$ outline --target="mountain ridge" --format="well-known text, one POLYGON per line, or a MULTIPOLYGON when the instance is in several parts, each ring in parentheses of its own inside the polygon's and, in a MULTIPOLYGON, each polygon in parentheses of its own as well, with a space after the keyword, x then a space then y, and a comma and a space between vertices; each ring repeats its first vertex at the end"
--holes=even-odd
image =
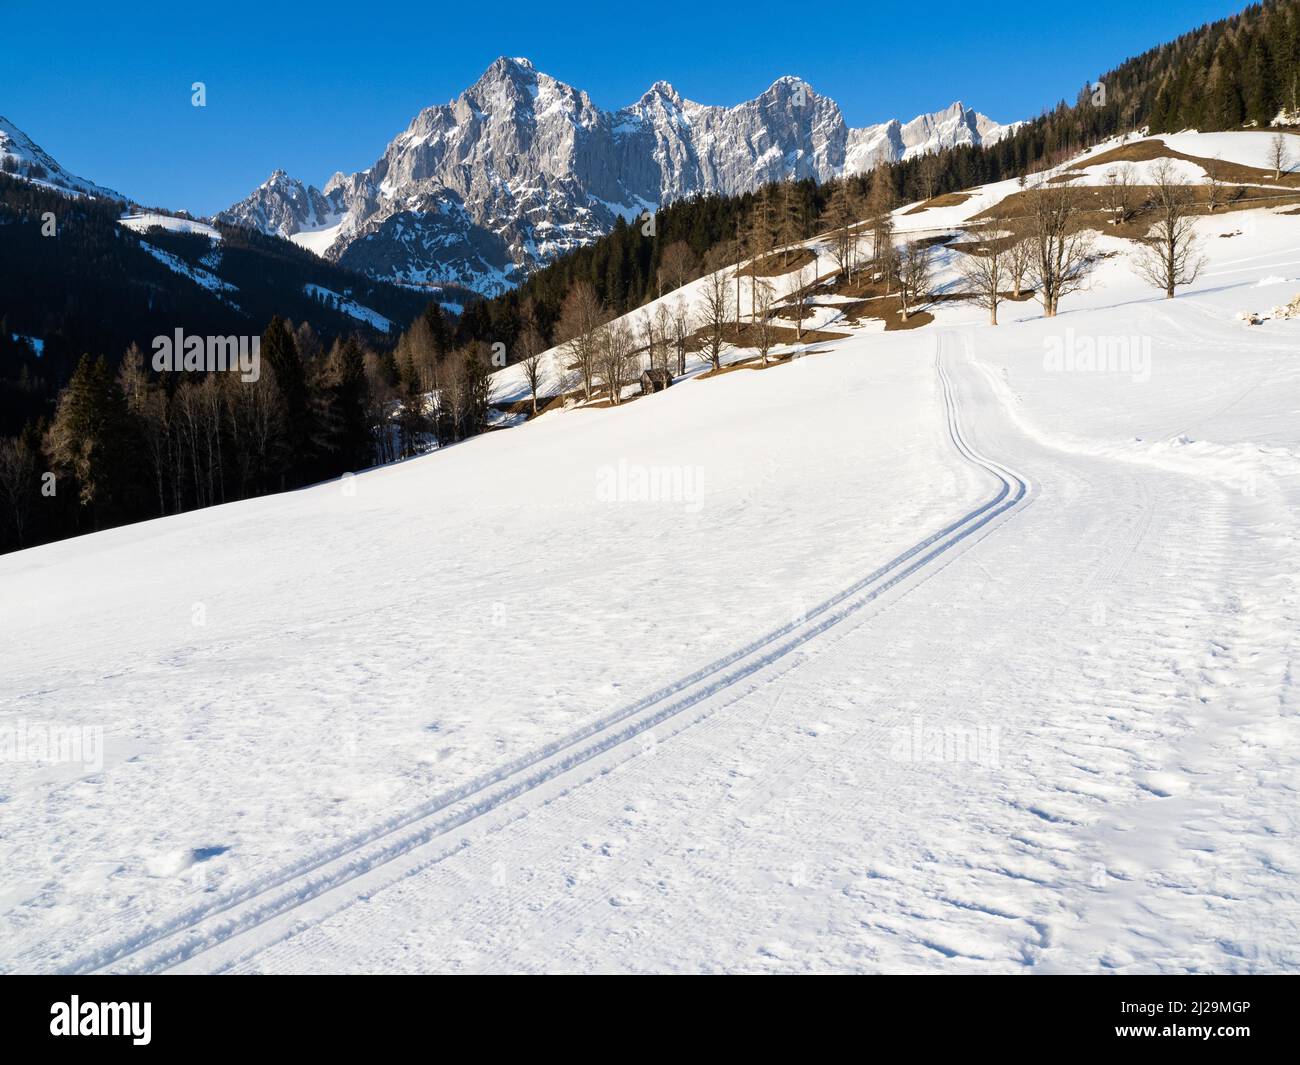
POLYGON ((15 177, 41 184, 64 193, 124 201, 128 198, 119 193, 73 174, 67 170, 12 122, 0 114, 0 171, 15 177))
POLYGON ((834 99, 820 95, 802 78, 785 74, 755 98, 733 106, 700 104, 685 98, 667 81, 657 81, 634 103, 610 112, 597 107, 587 93, 538 70, 528 59, 503 57, 496 59, 471 87, 449 101, 422 109, 372 166, 349 175, 337 172, 320 190, 277 170, 267 182, 214 218, 284 236, 327 258, 380 278, 420 284, 457 283, 491 295, 511 287, 535 268, 610 231, 618 217, 628 220, 678 199, 707 193, 738 194, 786 177, 826 180, 954 145, 993 143, 1017 129, 1020 123, 1000 124, 958 101, 939 111, 864 127, 849 127, 834 99))

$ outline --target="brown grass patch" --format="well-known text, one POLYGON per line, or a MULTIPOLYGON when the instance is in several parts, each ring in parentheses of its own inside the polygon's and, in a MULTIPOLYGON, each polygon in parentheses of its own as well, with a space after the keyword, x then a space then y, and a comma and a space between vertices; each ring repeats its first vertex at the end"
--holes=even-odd
MULTIPOLYGON (((797 327, 777 325, 772 325, 772 331, 774 344, 788 344, 806 342, 826 342, 845 338, 850 334, 805 328, 800 336, 797 327)), ((724 342, 734 347, 751 347, 755 344, 750 323, 741 323, 738 331, 735 323, 730 323, 724 333, 724 342)), ((774 317, 794 321, 796 307, 780 308, 774 312, 774 317)), ((698 352, 705 348, 702 343, 693 349, 698 352)), ((698 331, 694 336, 702 341, 702 336, 698 331)))
POLYGON ((922 202, 904 213, 906 215, 918 214, 933 208, 941 208, 957 206, 969 200, 973 194, 968 192, 948 192, 922 202))
POLYGON ((1243 164, 1191 155, 1174 149, 1157 138, 1150 138, 1113 148, 1097 156, 1081 159, 1069 169, 1075 172, 1091 166, 1122 162, 1143 162, 1166 158, 1188 161, 1203 168, 1216 166, 1221 180, 1230 183, 1248 184, 1266 182, 1273 184, 1300 188, 1300 173, 1283 174, 1280 178, 1274 179, 1272 171, 1243 164))
POLYGON ((740 271, 741 277, 769 277, 780 276, 798 269, 814 261, 815 253, 810 249, 801 247, 784 252, 776 252, 752 263, 740 271))
MULTIPOLYGON (((1075 188, 1081 202, 1080 225, 1107 235, 1137 240, 1145 236, 1154 219, 1151 205, 1155 191, 1154 186, 1134 186, 1132 190, 1133 202, 1137 205, 1133 216, 1124 224, 1113 224, 1110 220, 1114 215, 1105 207, 1103 187, 1082 185, 1075 188)), ((1231 186, 1223 190, 1225 200, 1212 212, 1209 208, 1209 186, 1191 186, 1197 214, 1218 217, 1232 212, 1270 206, 1284 206, 1300 202, 1300 195, 1256 186, 1231 186)), ((980 220, 998 224, 1027 217, 1029 200, 1033 190, 1023 190, 1014 193, 976 217, 980 220)), ((970 242, 954 246, 966 252, 970 242)))

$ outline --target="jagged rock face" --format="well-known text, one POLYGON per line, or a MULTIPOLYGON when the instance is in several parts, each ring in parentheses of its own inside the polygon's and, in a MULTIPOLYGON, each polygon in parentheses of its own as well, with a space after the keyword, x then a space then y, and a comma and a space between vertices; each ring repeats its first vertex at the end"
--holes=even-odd
POLYGON ((515 266, 506 242, 493 232, 475 224, 453 194, 445 191, 437 201, 424 201, 422 209, 373 216, 341 244, 342 250, 336 255, 341 265, 371 276, 389 276, 394 262, 401 263, 401 282, 426 285, 453 284, 481 291, 499 291, 510 286, 515 266))
POLYGON ((733 107, 704 106, 682 99, 668 83, 658 82, 636 103, 613 113, 600 110, 586 94, 534 69, 527 60, 501 58, 469 89, 450 103, 424 109, 370 169, 350 176, 336 174, 321 192, 276 172, 265 185, 217 218, 285 236, 374 276, 421 283, 454 281, 488 294, 506 289, 538 266, 609 231, 618 216, 629 219, 674 200, 706 192, 737 194, 786 177, 826 179, 953 144, 991 142, 1010 130, 959 104, 904 124, 894 121, 863 129, 848 128, 837 104, 797 78, 781 78, 756 99, 733 107))
POLYGON ((122 194, 71 174, 12 123, 0 115, 0 171, 14 177, 40 183, 67 193, 119 200, 126 200, 122 194))
POLYGON ((843 172, 848 131, 836 102, 816 94, 804 81, 783 77, 756 99, 731 108, 701 105, 681 99, 667 83, 657 83, 637 104, 618 113, 624 136, 650 148, 656 202, 663 203, 701 192, 741 193, 786 177, 827 179, 843 172))
POLYGON ((325 193, 288 176, 283 170, 277 169, 266 182, 240 203, 238 223, 269 233, 291 234, 306 230, 318 229, 335 224, 347 209, 341 188, 325 193))

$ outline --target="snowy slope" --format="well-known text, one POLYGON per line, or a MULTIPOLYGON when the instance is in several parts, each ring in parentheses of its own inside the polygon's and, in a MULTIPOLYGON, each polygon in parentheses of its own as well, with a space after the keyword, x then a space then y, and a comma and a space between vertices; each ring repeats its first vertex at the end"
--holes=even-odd
POLYGON ((125 199, 121 194, 70 173, 9 120, 0 115, 0 166, 4 173, 68 193, 119 200, 125 199))
POLYGON ((147 233, 149 229, 157 227, 172 232, 204 235, 214 242, 223 240, 220 231, 209 224, 191 219, 155 213, 143 213, 123 216, 118 223, 137 233, 147 233))
POLYGON ((1300 280, 1300 216, 1252 210, 1201 221, 1211 266, 1187 294, 1160 301, 1115 257, 1049 322, 1032 303, 1008 304, 996 329, 970 306, 937 304, 932 326, 883 334, 875 322, 784 366, 687 381, 618 410, 570 410, 341 482, 97 534, 0 558, 0 635, 13 653, 0 685, 0 722, 102 727, 104 765, 0 763, 6 811, 0 965, 8 969, 234 970, 1267 971, 1300 969, 1297 694, 1300 320, 1246 326, 1236 315, 1290 300, 1300 280), (1055 343, 1135 337, 1143 367, 1059 373, 1044 357, 1055 343))

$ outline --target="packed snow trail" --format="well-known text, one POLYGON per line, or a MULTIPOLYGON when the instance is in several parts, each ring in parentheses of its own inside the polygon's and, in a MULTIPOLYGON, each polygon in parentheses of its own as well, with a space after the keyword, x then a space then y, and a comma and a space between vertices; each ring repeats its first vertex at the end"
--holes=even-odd
POLYGON ((670 723, 674 731, 713 712, 709 701, 740 685, 763 683, 763 673, 781 673, 799 664, 789 656, 986 529, 1027 499, 1028 487, 1019 475, 973 450, 963 435, 957 398, 944 365, 945 351, 954 348, 952 336, 939 333, 934 362, 945 410, 945 424, 952 444, 961 457, 988 474, 997 487, 991 497, 954 522, 928 536, 850 586, 808 610, 805 615, 763 635, 710 664, 531 753, 343 843, 318 858, 288 868, 229 897, 218 898, 169 922, 71 963, 66 970, 161 971, 193 959, 203 964, 230 953, 226 945, 248 937, 259 943, 299 931, 307 917, 338 911, 395 878, 441 860, 465 845, 449 836, 517 801, 544 801, 547 786, 574 787, 570 773, 585 781, 636 754, 632 741, 670 723))
POLYGON ((1013 536, 984 537, 976 550, 933 555, 934 564, 811 643, 797 670, 769 668, 709 696, 710 710, 667 724, 654 743, 584 779, 554 781, 542 800, 485 825, 442 860, 415 862, 360 904, 325 907, 195 957, 185 971, 706 971, 710 970, 1249 971, 1297 967, 1296 840, 1282 831, 1272 788, 1290 789, 1297 746, 1282 744, 1267 703, 1267 676, 1246 668, 1259 636, 1229 605, 1241 592, 1239 558, 1259 533, 1238 523, 1239 500, 1211 480, 1039 444, 1011 425, 989 366, 956 357, 942 364, 963 419, 959 438, 1035 473, 1035 505, 1019 511, 1013 536), (995 729, 991 755, 929 758, 921 746, 936 729, 945 741, 995 729), (1273 728, 1272 744, 1241 743, 1241 727, 1273 728))
MULTIPOLYGON (((1155 300, 1126 265, 1129 242, 1103 234, 1093 283, 1052 320, 1028 302, 1006 304, 994 329, 973 309, 944 300, 924 330, 880 332, 878 321, 771 370, 691 380, 618 409, 565 411, 350 480, 130 526, 0 557, 0 724, 102 729, 101 761, 0 764, 0 969, 7 971, 589 970, 1268 971, 1300 969, 1300 813, 1300 580, 1299 320, 1240 321, 1293 298, 1300 217, 1251 210, 1198 220, 1211 268, 1175 301, 1155 300), (670 498, 601 495, 601 476, 626 464, 637 471, 707 471, 707 487, 670 498), (1140 368, 1059 372, 1044 353, 1119 341, 1142 356, 1140 368), (1033 490, 1015 502, 1017 478, 966 460, 965 445, 1033 475, 1033 490), (936 373, 935 333, 956 329, 946 344, 936 373)), ((947 286, 954 255, 939 252, 947 286)))

